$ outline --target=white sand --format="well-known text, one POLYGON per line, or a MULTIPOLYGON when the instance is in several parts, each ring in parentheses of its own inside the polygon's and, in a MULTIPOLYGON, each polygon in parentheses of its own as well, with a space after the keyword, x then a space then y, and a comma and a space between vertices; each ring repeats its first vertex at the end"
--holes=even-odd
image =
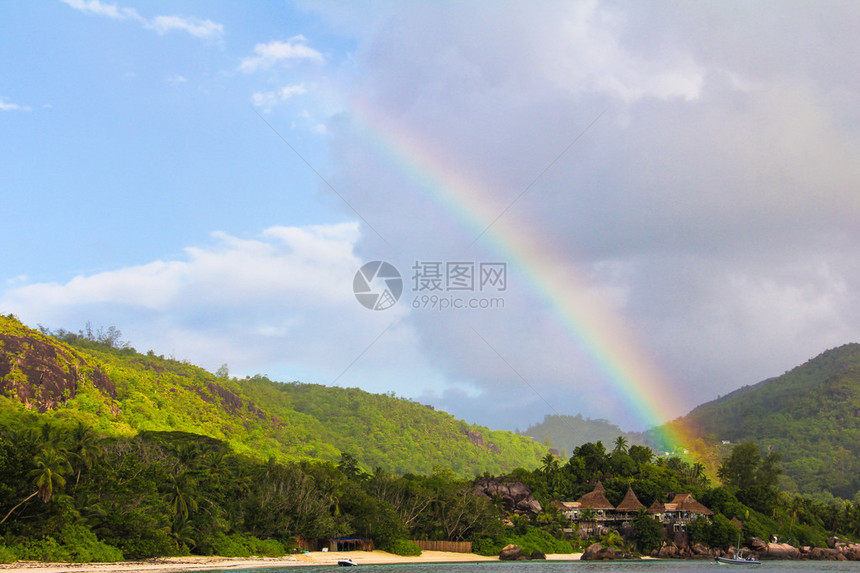
MULTIPOLYGON (((315 552, 293 555, 280 558, 228 558, 195 556, 157 559, 146 561, 114 563, 105 564, 99 563, 72 564, 31 562, 21 562, 9 564, 0 564, 0 570, 4 573, 104 573, 119 572, 124 573, 147 572, 162 573, 207 570, 323 565, 335 566, 340 558, 350 558, 359 565, 380 564, 466 562, 497 561, 498 557, 487 557, 469 553, 462 553, 431 551, 423 551, 421 556, 413 557, 404 557, 378 550, 369 552, 358 551, 346 552, 315 552)), ((546 555, 548 560, 578 560, 582 553, 546 555)))

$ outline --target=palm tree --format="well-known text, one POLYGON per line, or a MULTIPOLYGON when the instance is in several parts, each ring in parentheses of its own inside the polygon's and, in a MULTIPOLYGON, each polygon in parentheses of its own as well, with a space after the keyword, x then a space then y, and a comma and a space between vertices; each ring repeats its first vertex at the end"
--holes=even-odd
POLYGON ((167 502, 173 514, 187 520, 190 512, 196 511, 198 507, 197 502, 193 497, 196 480, 187 472, 183 472, 177 475, 169 475, 169 485, 170 489, 167 495, 167 502))
POLYGON ((35 458, 35 468, 28 474, 33 481, 36 490, 12 508, 0 522, 0 525, 7 520, 13 512, 34 497, 39 496, 44 503, 48 503, 52 497, 55 490, 63 487, 66 483, 65 474, 71 473, 71 468, 67 459, 53 449, 46 449, 35 458))
POLYGON ((615 447, 613 452, 627 453, 628 449, 628 441, 623 436, 619 435, 614 441, 615 447))
POLYGON ((558 470, 560 466, 559 461, 553 454, 548 452, 541 459, 541 470, 548 476, 558 470))
POLYGON ((691 471, 692 477, 694 482, 704 485, 704 481, 706 477, 705 473, 706 467, 700 462, 695 462, 692 466, 691 471))
POLYGON ((40 435, 42 443, 46 446, 56 447, 62 440, 62 434, 53 423, 50 419, 42 424, 40 430, 40 435))
POLYGON ((187 518, 177 515, 174 516, 168 535, 176 542, 177 547, 181 547, 183 544, 190 548, 194 548, 196 546, 196 542, 193 538, 194 530, 187 522, 187 518))
POLYGON ((103 452, 102 448, 98 445, 98 435, 90 428, 80 422, 77 426, 73 429, 68 439, 68 450, 72 460, 72 467, 76 474, 75 487, 79 482, 81 473, 84 468, 91 469, 94 462, 101 456, 103 452))

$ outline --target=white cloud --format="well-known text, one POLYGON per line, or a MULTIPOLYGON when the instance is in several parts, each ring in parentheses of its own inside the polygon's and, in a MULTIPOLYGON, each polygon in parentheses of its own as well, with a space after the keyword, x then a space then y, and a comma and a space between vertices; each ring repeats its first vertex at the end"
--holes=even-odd
POLYGON ((200 20, 192 18, 187 18, 179 16, 157 16, 150 20, 147 26, 153 29, 159 34, 164 34, 172 30, 178 30, 187 32, 194 37, 203 39, 220 37, 223 33, 223 25, 214 22, 210 20, 200 20))
POLYGON ((94 15, 120 20, 133 19, 139 21, 143 21, 143 19, 135 9, 131 8, 121 8, 114 4, 105 4, 97 0, 60 0, 71 7, 84 13, 94 15))
POLYGON ((255 106, 264 108, 267 112, 276 105, 285 101, 297 95, 302 95, 308 92, 303 84, 292 85, 285 86, 276 91, 261 92, 257 92, 252 95, 252 102, 255 106))
POLYGON ((241 62, 240 70, 247 73, 269 68, 277 64, 289 65, 301 61, 310 61, 318 63, 324 63, 324 57, 320 52, 306 45, 307 39, 303 36, 299 35, 291 38, 284 42, 280 41, 274 41, 267 44, 258 43, 254 48, 255 55, 247 57, 241 62))
POLYGON ((174 15, 168 16, 161 15, 148 19, 141 15, 136 9, 121 7, 114 4, 106 4, 96 0, 60 0, 73 8, 86 14, 99 16, 117 20, 132 20, 138 22, 145 28, 153 30, 160 35, 175 30, 184 31, 194 37, 202 39, 211 39, 220 38, 223 33, 223 25, 207 19, 203 20, 174 15))
POLYGON ((29 106, 23 106, 13 103, 6 101, 6 98, 0 97, 0 111, 30 111, 33 109, 29 106))
POLYGON ((213 370, 226 361, 235 375, 265 372, 277 379, 330 383, 343 373, 338 382, 354 386, 363 380, 380 392, 392 390, 418 395, 417 380, 407 377, 418 369, 433 375, 421 353, 412 327, 402 322, 409 310, 402 305, 379 313, 367 310, 358 303, 352 291, 354 274, 362 263, 353 250, 360 237, 357 223, 333 225, 267 228, 257 238, 240 238, 224 233, 215 233, 213 245, 187 248, 185 257, 75 277, 66 283, 12 284, 0 296, 0 308, 16 314, 27 323, 74 330, 89 321, 101 325, 117 325, 136 348, 183 358, 213 370), (363 355, 383 330, 386 334, 363 355), (361 359, 348 369, 351 362, 362 354, 361 359))

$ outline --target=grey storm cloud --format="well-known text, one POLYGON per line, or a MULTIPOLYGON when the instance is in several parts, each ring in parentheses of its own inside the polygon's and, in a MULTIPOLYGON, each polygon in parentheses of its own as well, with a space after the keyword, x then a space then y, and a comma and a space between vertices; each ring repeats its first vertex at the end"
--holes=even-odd
MULTIPOLYGON (((578 3, 514 3, 497 10, 482 4, 441 7, 394 3, 371 17, 338 14, 339 24, 355 34, 365 75, 352 94, 398 119, 412 135, 448 156, 505 202, 512 202, 592 120, 599 119, 517 202, 510 214, 564 255, 557 264, 570 266, 610 294, 617 312, 665 373, 667 387, 678 390, 673 412, 679 415, 698 403, 790 368, 827 348, 858 339, 858 240, 856 221, 860 212, 856 57, 859 45, 851 26, 860 12, 855 4, 841 3, 822 10, 811 3, 578 3)), ((626 408, 594 397, 609 386, 606 374, 530 285, 530 277, 520 277, 504 312, 436 317, 410 316, 431 359, 451 376, 468 380, 473 393, 437 397, 455 412, 498 425, 497 408, 520 404, 506 413, 504 425, 524 427, 552 404, 565 412, 625 418, 626 408), (504 362, 474 332, 487 333, 504 362)), ((338 178, 357 206, 366 206, 406 266, 410 256, 459 257, 476 234, 403 171, 353 140, 348 113, 333 135, 333 149, 341 151, 338 178)), ((474 258, 504 255, 482 244, 465 251, 474 258)), ((359 252, 385 252, 385 248, 366 235, 359 252)))

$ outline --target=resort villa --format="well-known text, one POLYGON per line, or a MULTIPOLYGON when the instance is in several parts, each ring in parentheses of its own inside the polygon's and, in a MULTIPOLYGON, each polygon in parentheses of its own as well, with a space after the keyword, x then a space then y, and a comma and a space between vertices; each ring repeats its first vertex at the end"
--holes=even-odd
MULTIPOLYGON (((607 499, 603 485, 599 481, 593 490, 573 502, 555 501, 552 505, 570 521, 579 524, 579 532, 581 536, 602 535, 610 529, 622 527, 629 524, 645 506, 639 500, 630 486, 620 505, 615 506, 607 499)), ((669 530, 676 532, 685 530, 687 524, 700 517, 713 515, 712 511, 694 499, 691 494, 674 494, 669 502, 664 503, 656 500, 646 510, 648 514, 661 523, 669 530)))

